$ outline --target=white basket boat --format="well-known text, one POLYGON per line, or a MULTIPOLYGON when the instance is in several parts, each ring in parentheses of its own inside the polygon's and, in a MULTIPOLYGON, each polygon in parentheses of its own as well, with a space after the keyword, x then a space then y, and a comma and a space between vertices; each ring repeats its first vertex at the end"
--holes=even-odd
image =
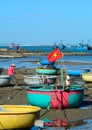
POLYGON ((53 75, 28 75, 24 76, 24 82, 29 85, 42 84, 44 84, 44 79, 47 79, 47 82, 50 84, 54 84, 56 81, 57 76, 53 75))
POLYGON ((0 75, 0 86, 8 86, 6 85, 10 84, 10 76, 6 75, 0 75))

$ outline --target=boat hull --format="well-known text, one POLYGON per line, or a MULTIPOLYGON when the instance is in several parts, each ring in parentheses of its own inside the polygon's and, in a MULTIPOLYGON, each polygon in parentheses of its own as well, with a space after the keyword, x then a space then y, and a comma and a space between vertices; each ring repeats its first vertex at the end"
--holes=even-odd
POLYGON ((66 70, 68 75, 73 76, 80 76, 82 74, 90 71, 90 69, 68 69, 66 70))
POLYGON ((83 75, 81 76, 83 80, 83 81, 88 82, 92 82, 92 72, 88 72, 88 73, 81 74, 83 75))
POLYGON ((44 84, 44 78, 47 79, 47 83, 52 84, 54 84, 56 81, 57 76, 53 75, 28 75, 24 76, 24 82, 29 85, 43 84, 44 84))
POLYGON ((84 88, 82 87, 77 86, 79 85, 74 85, 70 86, 72 87, 70 91, 65 91, 64 89, 64 91, 60 89, 56 89, 56 90, 50 88, 46 89, 44 86, 44 88, 32 89, 34 88, 29 88, 25 89, 27 90, 27 99, 29 103, 29 104, 38 106, 42 108, 44 108, 44 109, 49 107, 50 108, 58 109, 62 108, 66 108, 79 107, 81 104, 83 100, 84 90, 84 88))
POLYGON ((9 84, 10 84, 10 76, 6 75, 0 75, 0 86, 5 86, 9 84))
POLYGON ((49 62, 46 58, 45 60, 42 60, 39 62, 43 65, 53 65, 55 63, 53 62, 49 62))
MULTIPOLYGON (((67 44, 69 45, 59 44, 58 46, 62 52, 85 52, 91 50, 92 50, 92 48, 88 45, 82 43, 77 45, 73 45, 67 44)), ((56 46, 55 44, 54 49, 56 46)))
POLYGON ((38 116, 39 112, 40 112, 41 108, 33 106, 29 106, 19 105, 20 106, 16 105, 0 105, 0 130, 9 129, 16 129, 25 128, 29 128, 33 126, 35 121, 38 116))
POLYGON ((58 69, 50 69, 40 68, 36 68, 36 73, 39 74, 52 75, 57 74, 58 73, 58 69))

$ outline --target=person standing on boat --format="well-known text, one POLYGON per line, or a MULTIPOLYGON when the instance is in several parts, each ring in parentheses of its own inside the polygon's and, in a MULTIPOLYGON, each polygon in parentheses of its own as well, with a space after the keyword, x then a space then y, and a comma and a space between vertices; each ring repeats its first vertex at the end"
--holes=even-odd
POLYGON ((65 84, 66 88, 64 89, 70 89, 70 76, 68 75, 66 75, 65 84))
POLYGON ((17 85, 15 74, 15 69, 16 65, 14 64, 10 64, 12 65, 8 68, 7 73, 11 78, 11 83, 16 85, 14 86, 18 86, 17 85))

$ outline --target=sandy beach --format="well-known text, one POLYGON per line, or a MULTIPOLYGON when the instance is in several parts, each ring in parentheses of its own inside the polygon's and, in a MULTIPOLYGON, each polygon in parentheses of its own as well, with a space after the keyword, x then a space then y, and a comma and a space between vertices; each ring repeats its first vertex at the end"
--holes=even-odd
MULTIPOLYGON (((55 110, 49 109, 45 109, 41 110, 40 117, 40 119, 47 118, 51 119, 52 118, 57 118, 61 119, 66 118, 69 120, 82 120, 90 118, 92 118, 92 89, 91 84, 89 87, 89 85, 87 86, 86 84, 86 88, 84 94, 84 99, 83 103, 80 108, 65 109, 55 110)), ((5 104, 13 104, 24 105, 28 105, 28 103, 26 97, 26 89, 25 89, 27 85, 24 82, 24 75, 31 74, 31 75, 35 74, 35 69, 28 69, 23 68, 19 69, 16 69, 16 76, 18 84, 18 88, 13 88, 15 87, 11 85, 0 87, 0 105, 5 104)), ((6 71, 8 70, 3 70, 3 75, 7 74, 6 71)))

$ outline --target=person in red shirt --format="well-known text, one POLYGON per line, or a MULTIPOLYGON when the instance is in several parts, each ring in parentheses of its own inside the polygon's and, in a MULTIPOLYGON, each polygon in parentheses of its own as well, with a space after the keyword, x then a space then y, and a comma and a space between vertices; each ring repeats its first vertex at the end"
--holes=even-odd
POLYGON ((11 78, 11 83, 16 85, 17 87, 17 84, 15 74, 15 69, 16 65, 14 64, 10 64, 12 65, 8 68, 7 73, 11 78))

